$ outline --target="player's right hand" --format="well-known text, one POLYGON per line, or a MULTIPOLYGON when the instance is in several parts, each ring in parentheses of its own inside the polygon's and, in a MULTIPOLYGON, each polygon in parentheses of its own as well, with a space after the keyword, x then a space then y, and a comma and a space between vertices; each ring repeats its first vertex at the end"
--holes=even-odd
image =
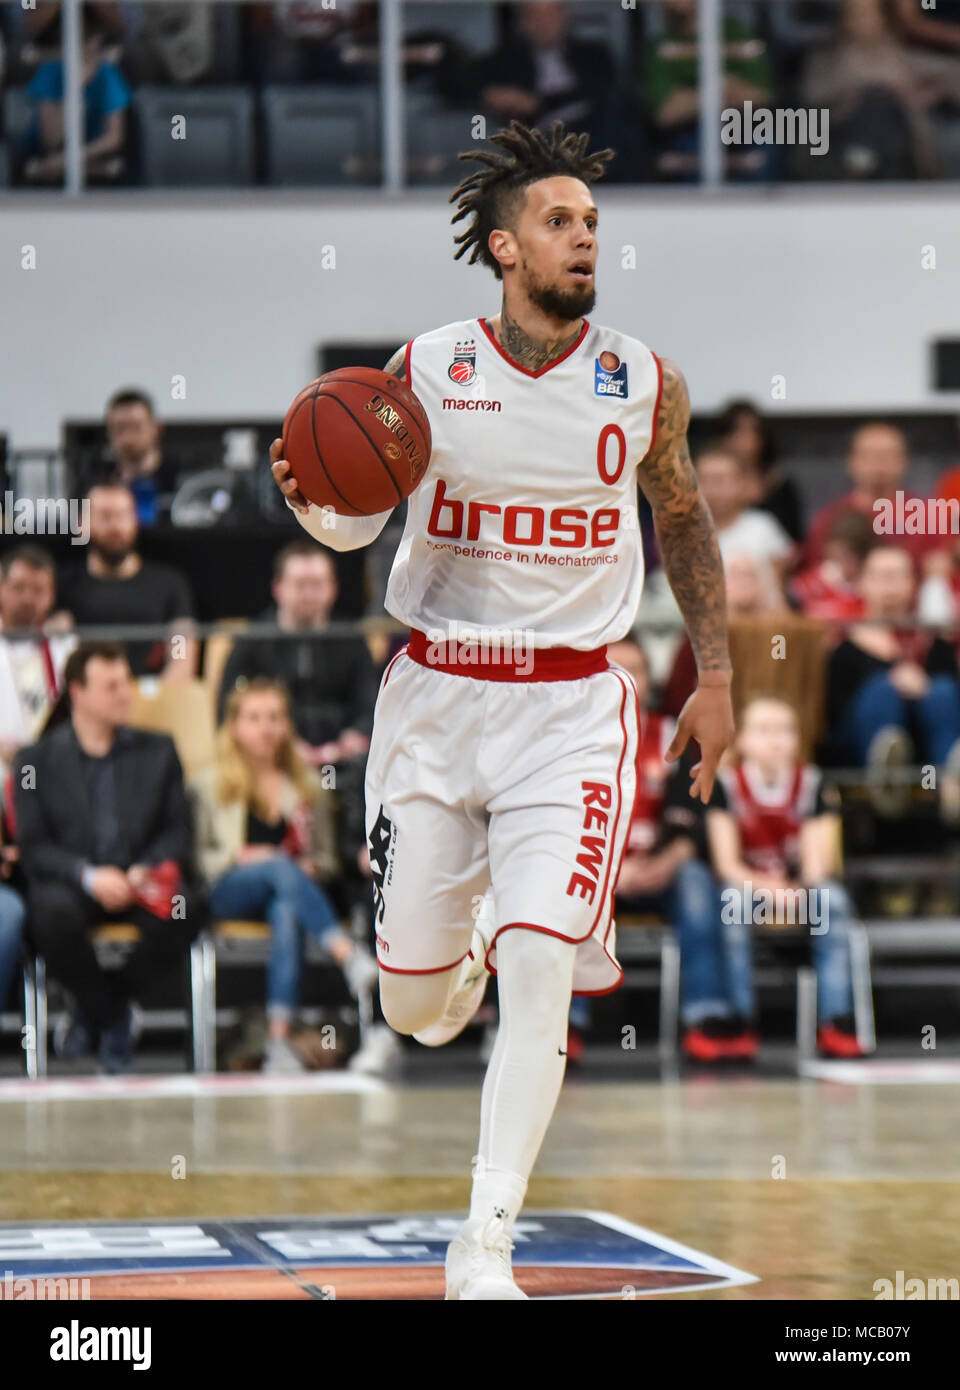
POLYGON ((306 513, 310 505, 308 500, 300 490, 297 481, 293 476, 289 462, 282 458, 283 443, 281 438, 274 440, 270 448, 271 471, 275 482, 286 499, 296 511, 306 513))

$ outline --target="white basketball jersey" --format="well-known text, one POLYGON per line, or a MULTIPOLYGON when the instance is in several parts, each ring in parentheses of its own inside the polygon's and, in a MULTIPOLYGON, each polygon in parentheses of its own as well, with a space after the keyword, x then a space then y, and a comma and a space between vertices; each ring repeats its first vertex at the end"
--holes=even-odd
POLYGON ((634 620, 643 587, 643 557, 637 510, 637 467, 651 446, 661 387, 660 362, 642 342, 586 321, 580 337, 561 357, 535 372, 518 365, 501 349, 483 318, 454 323, 415 338, 407 347, 407 380, 427 411, 432 433, 432 453, 427 471, 408 502, 408 515, 387 588, 386 608, 397 620, 425 631, 527 631, 534 646, 589 650, 624 637, 634 620))

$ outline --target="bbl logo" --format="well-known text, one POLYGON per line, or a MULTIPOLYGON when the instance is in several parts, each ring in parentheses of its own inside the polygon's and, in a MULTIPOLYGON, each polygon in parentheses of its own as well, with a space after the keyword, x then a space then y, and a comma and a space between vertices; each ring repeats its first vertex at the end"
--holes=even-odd
POLYGON ((617 355, 610 351, 603 351, 595 361, 595 394, 599 396, 609 396, 625 399, 628 393, 627 370, 626 363, 622 363, 617 355))
POLYGON ((455 384, 466 385, 475 379, 476 371, 476 343, 472 341, 456 344, 453 360, 448 369, 448 376, 455 384))

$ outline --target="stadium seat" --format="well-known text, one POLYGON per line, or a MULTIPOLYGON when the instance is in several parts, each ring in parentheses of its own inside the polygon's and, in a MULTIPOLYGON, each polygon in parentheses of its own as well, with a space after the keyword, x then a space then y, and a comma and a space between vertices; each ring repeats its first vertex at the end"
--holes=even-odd
POLYGON ((469 147, 473 115, 466 110, 452 110, 431 94, 424 92, 408 92, 405 109, 407 126, 407 157, 409 182, 418 184, 448 182, 458 173, 458 154, 469 147))
MULTIPOLYGON (((225 964, 242 967, 265 967, 269 958, 271 929, 267 922, 237 919, 217 922, 212 930, 206 929, 197 936, 191 946, 191 988, 195 1023, 194 1044, 195 1069, 199 1073, 213 1073, 216 1069, 216 987, 219 952, 225 964)), ((303 941, 303 958, 307 964, 326 964, 331 959, 321 946, 305 935, 303 941)), ((362 1040, 372 1019, 372 994, 368 991, 358 1002, 359 1027, 362 1040)))
POLYGON ((136 686, 130 722, 133 727, 168 734, 174 739, 185 775, 188 780, 213 760, 215 749, 215 730, 214 713, 210 706, 208 688, 202 680, 194 679, 188 682, 159 684, 151 694, 136 686))
MULTIPOLYGON (((215 722, 219 692, 224 670, 235 641, 234 631, 223 630, 212 635, 206 639, 203 663, 203 683, 206 690, 211 711, 215 722)), ((230 626, 239 630, 246 624, 239 622, 230 626)))
POLYGON ((253 155, 252 132, 253 96, 247 88, 228 86, 190 89, 144 86, 134 93, 140 136, 140 165, 144 184, 152 186, 238 186, 253 182, 253 155), (172 139, 172 120, 179 115, 186 119, 186 139, 172 139))
POLYGON ((379 95, 376 87, 317 84, 265 86, 262 95, 266 142, 268 183, 277 186, 324 186, 376 181, 379 172, 379 95))
MULTIPOLYGON (((46 965, 43 955, 37 954, 28 960, 24 975, 25 1016, 27 1028, 26 1064, 28 1077, 33 1080, 46 1077, 48 1069, 48 1006, 46 965)), ((139 939, 139 929, 131 923, 105 923, 90 930, 101 967, 109 969, 118 967, 139 939)), ((203 1022, 198 1006, 202 1001, 202 992, 194 975, 194 954, 191 948, 191 1017, 192 1049, 194 1072, 209 1070, 203 1064, 202 1044, 205 1036, 203 1022)))
POLYGON ((759 693, 786 700, 797 711, 800 727, 802 757, 811 760, 823 729, 826 649, 825 640, 827 629, 823 623, 794 614, 784 612, 750 618, 737 618, 729 624, 730 651, 734 674, 732 690, 734 709, 738 712, 748 698, 759 693))
POLYGON ((16 153, 20 146, 27 129, 31 116, 31 107, 26 95, 26 89, 22 87, 9 88, 3 95, 3 124, 4 138, 0 148, 0 186, 5 186, 10 183, 16 164, 16 153))

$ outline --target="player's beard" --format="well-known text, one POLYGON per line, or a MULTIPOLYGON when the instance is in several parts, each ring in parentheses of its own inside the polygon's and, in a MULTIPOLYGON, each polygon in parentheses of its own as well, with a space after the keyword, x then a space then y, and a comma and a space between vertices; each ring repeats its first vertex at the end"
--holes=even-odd
POLYGON ((539 279, 524 262, 523 267, 527 277, 525 286, 527 295, 533 305, 547 315, 564 321, 571 322, 592 311, 596 302, 596 291, 594 286, 562 290, 539 279))

